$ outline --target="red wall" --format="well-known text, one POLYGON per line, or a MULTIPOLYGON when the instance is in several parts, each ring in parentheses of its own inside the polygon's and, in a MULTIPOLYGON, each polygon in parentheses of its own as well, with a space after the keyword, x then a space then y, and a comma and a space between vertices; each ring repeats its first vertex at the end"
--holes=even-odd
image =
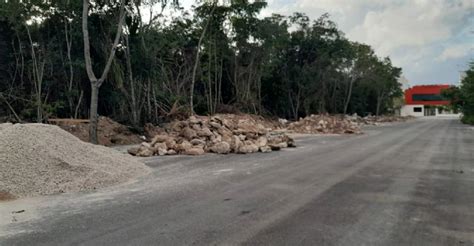
POLYGON ((407 105, 448 105, 450 101, 413 101, 412 99, 412 95, 415 94, 441 94, 441 90, 449 88, 449 85, 443 85, 445 84, 441 85, 429 85, 415 86, 405 91, 405 101, 407 105))

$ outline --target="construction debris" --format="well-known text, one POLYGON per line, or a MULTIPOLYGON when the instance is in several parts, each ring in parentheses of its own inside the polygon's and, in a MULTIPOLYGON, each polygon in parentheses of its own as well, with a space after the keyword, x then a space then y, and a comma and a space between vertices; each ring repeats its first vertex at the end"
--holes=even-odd
POLYGON ((350 116, 348 115, 344 118, 360 125, 379 125, 388 123, 403 122, 410 120, 414 118, 413 116, 397 116, 391 115, 375 116, 371 116, 361 117, 356 114, 350 116))
POLYGON ((340 116, 336 116, 330 115, 324 114, 326 115, 311 115, 304 118, 300 118, 300 120, 289 124, 287 129, 296 133, 313 134, 361 134, 360 126, 352 121, 340 116))
POLYGON ((80 140, 57 126, 41 124, 0 124, 0 197, 7 198, 11 196, 19 197, 60 193, 74 191, 92 190, 114 184, 127 181, 135 177, 149 173, 149 169, 146 165, 133 158, 106 147, 87 143, 80 140))
MULTIPOLYGON (((143 140, 139 135, 132 132, 125 126, 119 123, 114 121, 110 118, 101 116, 98 123, 98 141, 100 145, 110 146, 117 145, 122 145, 137 144, 142 142, 143 140)), ((67 131, 85 142, 89 141, 89 123, 77 123, 71 120, 72 124, 68 121, 64 121, 62 122, 58 122, 58 125, 63 129, 67 131)))
POLYGON ((127 151, 132 155, 146 157, 154 155, 172 155, 176 154, 197 155, 201 155, 207 152, 211 152, 220 154, 235 153, 241 153, 268 152, 283 148, 295 146, 293 139, 282 133, 273 132, 271 128, 279 124, 264 120, 262 117, 248 115, 219 114, 211 117, 205 116, 191 116, 186 120, 172 122, 165 126, 162 132, 157 135, 149 142, 144 142, 138 147, 131 148, 127 151))

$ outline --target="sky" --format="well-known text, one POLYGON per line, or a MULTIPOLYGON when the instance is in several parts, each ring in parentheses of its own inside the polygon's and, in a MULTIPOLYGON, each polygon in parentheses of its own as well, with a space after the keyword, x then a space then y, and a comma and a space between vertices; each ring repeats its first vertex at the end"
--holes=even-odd
MULTIPOLYGON (((302 12, 307 14, 311 19, 315 19, 324 13, 328 13, 350 40, 361 42, 371 45, 379 57, 389 56, 393 64, 403 69, 403 77, 407 79, 410 85, 447 83, 454 84, 459 82, 461 72, 467 69, 468 63, 474 59, 474 0, 267 0, 268 6, 262 12, 262 16, 268 16, 274 13, 289 15, 295 12, 302 12)), ((193 0, 184 0, 182 6, 190 6, 193 0)))

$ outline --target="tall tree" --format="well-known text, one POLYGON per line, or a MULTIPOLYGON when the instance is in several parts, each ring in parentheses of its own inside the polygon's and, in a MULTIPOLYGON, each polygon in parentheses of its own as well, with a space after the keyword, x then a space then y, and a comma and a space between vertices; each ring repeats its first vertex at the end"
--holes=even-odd
POLYGON ((90 51, 90 46, 88 26, 89 4, 89 0, 83 0, 82 25, 84 44, 84 56, 86 69, 88 77, 90 81, 91 87, 90 118, 90 124, 89 135, 91 143, 97 144, 98 142, 97 130, 98 124, 98 112, 99 89, 105 80, 110 69, 121 35, 122 31, 122 27, 125 17, 125 0, 121 0, 120 2, 119 21, 118 19, 117 29, 113 44, 105 66, 100 77, 98 79, 94 72, 92 67, 92 63, 90 51))

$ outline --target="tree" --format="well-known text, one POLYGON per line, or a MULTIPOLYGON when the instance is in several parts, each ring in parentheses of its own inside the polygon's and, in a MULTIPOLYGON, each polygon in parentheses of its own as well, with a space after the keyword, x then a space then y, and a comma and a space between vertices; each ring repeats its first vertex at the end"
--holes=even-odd
POLYGON ((193 69, 191 84, 190 99, 190 113, 194 115, 194 90, 197 70, 199 63, 202 42, 206 34, 208 28, 212 19, 212 16, 217 6, 217 1, 213 1, 211 5, 211 9, 208 18, 205 25, 203 29, 197 45, 197 49, 193 69))
POLYGON ((461 88, 460 86, 462 105, 462 110, 463 116, 462 120, 464 123, 474 125, 474 61, 472 61, 469 66, 469 70, 465 71, 466 75, 462 81, 461 82, 461 88))
POLYGON ((90 141, 95 144, 99 143, 98 142, 97 132, 98 122, 98 114, 97 114, 99 95, 99 89, 105 80, 110 69, 110 67, 114 58, 117 46, 119 42, 121 35, 123 22, 125 17, 125 0, 120 0, 120 6, 119 17, 116 34, 112 45, 111 50, 104 69, 103 70, 101 75, 98 79, 94 72, 92 67, 92 63, 90 51, 90 46, 88 26, 89 0, 83 0, 82 25, 84 44, 84 55, 85 63, 87 74, 91 84, 91 91, 90 114, 90 128, 89 132, 90 136, 90 141))
POLYGON ((0 1, 0 104, 0 121, 43 121, 49 117, 89 117, 91 121, 91 139, 96 138, 98 112, 122 123, 132 125, 138 129, 145 123, 157 123, 187 116, 190 111, 197 114, 247 112, 295 119, 316 113, 381 114, 390 112, 392 97, 400 91, 396 82, 397 68, 374 54, 370 46, 353 42, 346 38, 327 13, 312 21, 304 12, 285 16, 276 14, 262 19, 258 14, 266 5, 265 1, 238 0, 234 1, 200 1, 190 12, 171 6, 182 14, 167 17, 164 9, 169 1, 159 0, 115 1, 93 0, 88 1, 32 0, 28 1, 0 1))

